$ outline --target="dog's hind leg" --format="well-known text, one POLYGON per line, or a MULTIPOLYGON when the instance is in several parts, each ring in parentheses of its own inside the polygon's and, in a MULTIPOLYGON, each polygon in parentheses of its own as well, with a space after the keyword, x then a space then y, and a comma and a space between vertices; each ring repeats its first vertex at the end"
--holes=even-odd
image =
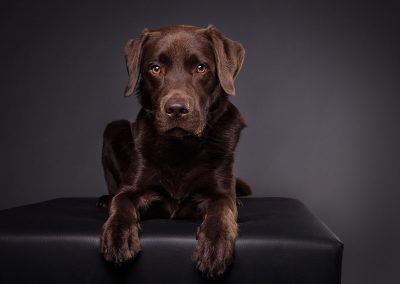
POLYGON ((236 194, 237 197, 246 196, 248 196, 252 194, 251 188, 250 187, 247 183, 240 179, 236 177, 236 184, 235 188, 236 194))
POLYGON ((131 129, 131 123, 126 120, 120 120, 118 121, 114 121, 108 124, 104 132, 103 138, 102 159, 102 165, 103 167, 105 180, 107 185, 108 195, 104 195, 99 198, 97 202, 97 207, 102 207, 107 208, 113 196, 117 193, 124 175, 128 169, 131 158, 133 142, 133 139, 131 129))
POLYGON ((114 195, 103 195, 98 198, 96 203, 96 207, 103 208, 108 208, 111 201, 114 195))

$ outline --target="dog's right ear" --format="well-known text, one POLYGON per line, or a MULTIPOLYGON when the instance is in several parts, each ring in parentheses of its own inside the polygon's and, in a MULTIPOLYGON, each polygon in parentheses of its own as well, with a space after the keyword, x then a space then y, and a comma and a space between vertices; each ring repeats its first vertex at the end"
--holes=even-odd
POLYGON ((129 39, 125 46, 124 50, 127 69, 129 78, 128 79, 128 83, 125 89, 124 96, 130 96, 135 90, 138 84, 140 75, 140 65, 142 50, 143 45, 147 38, 149 33, 149 29, 145 29, 142 33, 140 37, 136 39, 129 39))

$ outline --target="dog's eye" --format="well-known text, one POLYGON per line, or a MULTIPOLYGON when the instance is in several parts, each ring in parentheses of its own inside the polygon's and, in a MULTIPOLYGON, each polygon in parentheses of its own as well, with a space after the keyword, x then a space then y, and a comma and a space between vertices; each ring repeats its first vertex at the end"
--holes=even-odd
POLYGON ((150 70, 153 74, 158 75, 161 71, 161 67, 158 65, 152 65, 150 68, 150 70))
POLYGON ((203 73, 205 72, 207 68, 205 64, 198 64, 196 68, 196 72, 199 73, 203 73))

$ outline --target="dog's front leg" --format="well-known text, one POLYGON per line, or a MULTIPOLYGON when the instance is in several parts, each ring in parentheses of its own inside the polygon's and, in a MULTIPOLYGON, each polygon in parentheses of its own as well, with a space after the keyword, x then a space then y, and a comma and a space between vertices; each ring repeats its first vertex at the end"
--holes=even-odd
POLYGON ((198 239, 192 258, 196 265, 197 269, 207 276, 212 277, 218 276, 223 274, 227 266, 232 263, 235 242, 238 233, 237 216, 237 209, 234 197, 224 195, 223 195, 210 199, 206 207, 206 213, 203 221, 199 228, 197 237, 198 239))
POLYGON ((157 194, 140 192, 128 189, 126 190, 122 190, 113 197, 109 209, 109 216, 102 228, 102 232, 100 240, 100 251, 106 260, 118 264, 132 259, 140 252, 141 248, 139 238, 139 229, 140 229, 138 212, 139 208, 148 206, 153 201, 158 199, 157 194))

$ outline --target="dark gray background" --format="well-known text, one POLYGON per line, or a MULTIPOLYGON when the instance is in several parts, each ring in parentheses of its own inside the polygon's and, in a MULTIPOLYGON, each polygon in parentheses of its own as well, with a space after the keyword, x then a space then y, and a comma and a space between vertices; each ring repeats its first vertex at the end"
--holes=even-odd
POLYGON ((139 107, 135 98, 124 99, 122 94, 127 79, 122 50, 127 38, 136 36, 146 27, 155 28, 171 24, 214 25, 231 38, 242 42, 246 49, 246 61, 237 81, 237 96, 232 100, 241 110, 249 126, 243 133, 237 156, 236 173, 252 185, 255 196, 285 196, 297 198, 307 204, 345 243, 343 283, 398 283, 400 225, 398 203, 400 199, 400 92, 400 7, 396 2, 336 1, 226 1, 2 1, 0 58, 1 62, 0 108, 1 140, 0 209, 65 196, 98 196, 106 192, 100 162, 101 136, 107 121, 123 118, 134 119, 139 107))

